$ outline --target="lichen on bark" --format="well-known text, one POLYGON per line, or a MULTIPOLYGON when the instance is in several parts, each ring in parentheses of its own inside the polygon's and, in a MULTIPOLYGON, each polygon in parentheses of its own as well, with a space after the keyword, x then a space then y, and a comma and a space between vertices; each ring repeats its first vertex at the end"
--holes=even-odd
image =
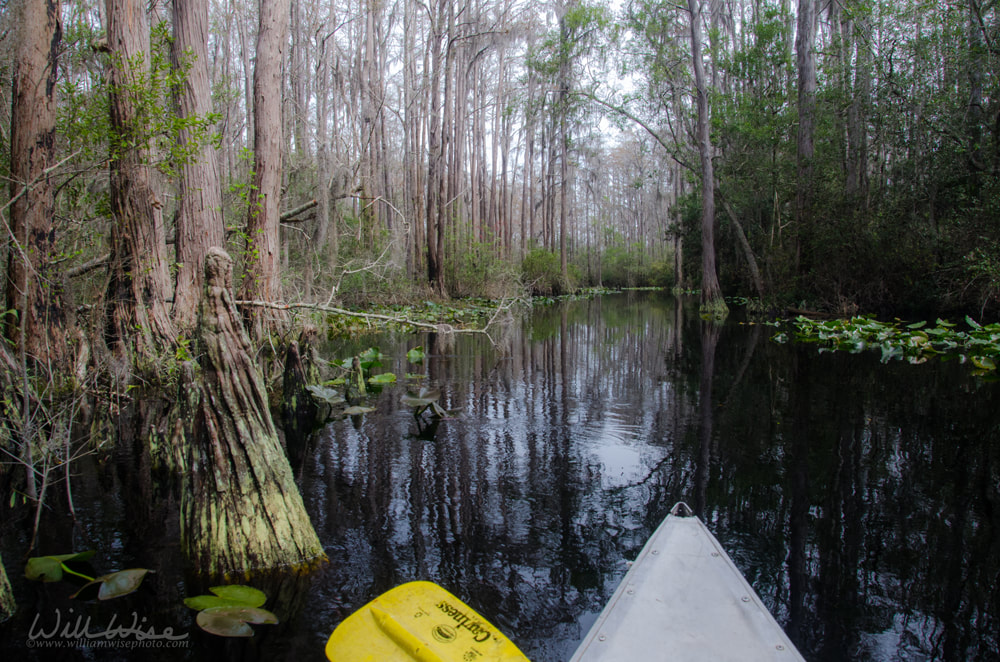
POLYGON ((236 575, 285 566, 299 566, 321 561, 326 557, 307 513, 273 423, 262 377, 231 292, 233 261, 222 249, 212 248, 205 259, 205 292, 200 304, 195 351, 196 361, 186 365, 180 385, 178 421, 174 428, 183 466, 181 481, 181 535, 183 547, 198 572, 216 575, 236 575))

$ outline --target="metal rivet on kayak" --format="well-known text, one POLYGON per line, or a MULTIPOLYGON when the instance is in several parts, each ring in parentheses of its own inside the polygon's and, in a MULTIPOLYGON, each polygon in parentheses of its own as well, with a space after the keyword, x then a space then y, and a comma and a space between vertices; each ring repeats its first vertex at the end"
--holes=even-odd
POLYGON ((656 555, 658 554, 658 550, 652 550, 651 554, 656 555))
POLYGON ((720 553, 718 552, 712 552, 711 555, 713 557, 719 557, 720 555, 720 553))
POLYGON ((631 588, 627 590, 627 594, 632 595, 630 594, 634 594, 634 589, 631 589, 631 588))
POLYGON ((780 644, 778 644, 777 646, 776 644, 776 649, 780 651, 784 650, 784 646, 780 644))
POLYGON ((750 602, 750 597, 745 595, 741 598, 743 602, 750 602))
POLYGON ((598 637, 599 641, 603 641, 602 642, 606 640, 606 636, 602 634, 598 637))

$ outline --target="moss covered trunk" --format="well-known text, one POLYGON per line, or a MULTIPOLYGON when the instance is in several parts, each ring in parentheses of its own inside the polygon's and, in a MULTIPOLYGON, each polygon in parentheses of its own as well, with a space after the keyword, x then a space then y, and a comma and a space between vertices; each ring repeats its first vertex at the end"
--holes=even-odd
POLYGON ((0 622, 1 622, 12 616, 16 609, 16 605, 12 589, 3 564, 2 559, 0 559, 0 622))
POLYGON ((305 509, 269 411, 264 384, 231 293, 232 260, 223 250, 214 248, 207 253, 205 270, 206 290, 200 305, 197 335, 197 363, 189 363, 180 387, 182 407, 176 428, 181 474, 181 534, 182 544, 198 572, 227 575, 263 569, 299 565, 324 559, 323 550, 305 509))

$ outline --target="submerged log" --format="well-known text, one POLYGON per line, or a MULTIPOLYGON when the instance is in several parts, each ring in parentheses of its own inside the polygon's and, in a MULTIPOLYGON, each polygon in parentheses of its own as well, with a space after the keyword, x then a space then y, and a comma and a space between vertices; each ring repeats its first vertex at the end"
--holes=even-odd
POLYGON ((196 338, 197 364, 189 361, 181 384, 180 413, 176 431, 181 467, 181 542, 197 572, 214 575, 230 575, 286 566, 300 566, 325 560, 324 552, 308 516, 270 414, 264 384, 231 292, 233 261, 221 248, 210 249, 205 261, 205 291, 200 307, 196 338))

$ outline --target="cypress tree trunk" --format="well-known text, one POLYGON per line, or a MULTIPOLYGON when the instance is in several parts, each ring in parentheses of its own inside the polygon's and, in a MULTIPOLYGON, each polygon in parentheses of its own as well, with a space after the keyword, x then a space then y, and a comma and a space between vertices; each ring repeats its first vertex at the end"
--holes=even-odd
MULTIPOLYGON (((191 159, 181 165, 176 236, 177 261, 178 265, 173 310, 175 323, 185 331, 189 331, 196 322, 198 304, 203 288, 203 262, 209 248, 223 244, 225 239, 222 211, 222 194, 215 147, 208 144, 197 145, 190 129, 181 128, 178 141, 190 152, 191 159)), ((212 110, 211 85, 208 55, 209 3, 196 0, 173 0, 172 5, 174 40, 172 53, 175 69, 186 70, 184 83, 177 96, 179 118, 204 119, 212 110)))
POLYGON ((113 132, 110 163, 110 202, 114 225, 112 232, 112 267, 106 302, 108 317, 105 331, 110 346, 119 354, 151 355, 173 343, 175 336, 166 302, 168 283, 165 234, 161 203, 155 189, 149 150, 149 131, 142 118, 140 100, 150 66, 149 28, 145 4, 135 0, 107 0, 109 45, 112 53, 109 80, 111 87, 110 119, 113 132))
POLYGON ((0 560, 0 623, 11 616, 16 610, 16 605, 11 586, 4 567, 2 560, 0 560))
POLYGON ((292 452, 293 447, 301 447, 302 443, 314 429, 320 411, 307 387, 320 383, 319 371, 316 360, 314 346, 318 338, 318 332, 315 326, 307 325, 302 331, 298 340, 290 342, 285 354, 285 367, 283 379, 281 416, 289 455, 298 463, 292 452))
POLYGON ((710 123, 704 66, 701 50, 701 12, 699 0, 687 0, 691 17, 690 27, 693 65, 696 87, 697 123, 698 144, 701 164, 702 196, 702 220, 701 224, 702 252, 701 306, 703 311, 718 317, 724 317, 729 313, 723 297, 717 274, 714 240, 715 207, 714 194, 714 172, 712 160, 712 145, 710 137, 710 123))
MULTIPOLYGON (((259 0, 259 22, 253 84, 254 94, 254 166, 246 219, 246 257, 245 272, 241 287, 241 298, 268 302, 279 301, 282 297, 280 273, 280 203, 283 160, 282 105, 282 65, 289 28, 290 0, 259 0)), ((266 318, 256 310, 248 309, 246 315, 252 337, 258 341, 283 321, 283 316, 270 315, 266 318)))
POLYGON ((251 344, 235 305, 231 289, 233 261, 221 248, 210 249, 205 262, 206 291, 200 306, 197 339, 198 364, 189 363, 181 385, 180 416, 176 428, 181 459, 181 541, 197 572, 214 575, 225 575, 286 566, 296 566, 325 560, 324 552, 308 516, 270 414, 262 376, 253 357, 251 344))
POLYGON ((50 361, 58 365, 67 359, 66 322, 62 277, 54 266, 55 234, 52 221, 54 209, 54 186, 48 171, 55 163, 56 85, 62 31, 60 2, 56 0, 33 0, 21 3, 16 54, 14 62, 10 130, 10 225, 7 235, 15 240, 8 252, 6 303, 8 311, 16 311, 17 315, 5 315, 7 338, 20 347, 33 362, 44 364, 50 361))
POLYGON ((814 141, 816 110, 816 65, 815 44, 816 36, 815 3, 811 0, 800 0, 798 7, 798 27, 796 39, 796 57, 798 73, 798 101, 799 123, 797 135, 796 198, 795 256, 796 270, 800 273, 808 271, 808 265, 802 265, 803 244, 809 249, 813 233, 811 229, 814 223, 812 216, 814 181, 814 141))

